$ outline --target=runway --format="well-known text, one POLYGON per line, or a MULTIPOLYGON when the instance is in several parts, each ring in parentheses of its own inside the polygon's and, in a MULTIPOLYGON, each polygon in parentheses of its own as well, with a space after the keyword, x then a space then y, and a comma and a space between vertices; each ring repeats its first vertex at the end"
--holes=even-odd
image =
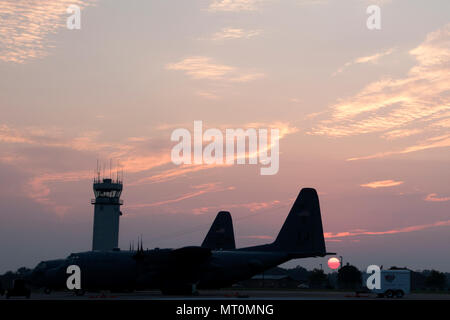
MULTIPOLYGON (((291 290, 217 290, 199 291, 199 295, 189 296, 173 296, 163 295, 158 291, 141 291, 130 293, 116 293, 104 292, 98 293, 88 292, 81 296, 77 296, 70 292, 53 292, 50 294, 39 292, 32 293, 30 300, 187 300, 237 300, 241 301, 250 300, 384 300, 373 294, 361 294, 357 295, 353 292, 327 291, 291 290)), ((412 293, 402 298, 402 300, 450 300, 450 294, 426 293, 412 293)), ((12 297, 11 299, 26 299, 21 297, 12 297)), ((6 299, 3 295, 0 299, 6 299)))

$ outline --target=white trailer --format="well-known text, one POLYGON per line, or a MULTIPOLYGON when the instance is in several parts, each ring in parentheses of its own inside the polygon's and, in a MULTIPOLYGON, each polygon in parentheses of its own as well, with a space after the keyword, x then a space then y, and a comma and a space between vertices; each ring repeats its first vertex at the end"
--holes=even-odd
MULTIPOLYGON (((409 294, 411 289, 411 272, 408 270, 380 270, 380 287, 378 288, 371 289, 370 292, 375 293, 382 297, 392 298, 395 297, 400 298, 404 296, 405 294, 409 294)), ((363 286, 366 287, 367 283, 366 284, 367 279, 370 275, 366 274, 363 278, 363 286)))

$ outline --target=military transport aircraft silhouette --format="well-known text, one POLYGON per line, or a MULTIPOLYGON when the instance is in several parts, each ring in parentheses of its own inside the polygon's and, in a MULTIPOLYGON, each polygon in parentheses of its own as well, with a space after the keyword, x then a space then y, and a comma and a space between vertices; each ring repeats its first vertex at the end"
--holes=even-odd
MULTIPOLYGON (((220 211, 217 215, 206 236, 202 243, 201 247, 208 248, 214 250, 235 250, 235 244, 234 233, 233 229, 232 218, 229 212, 225 211, 220 211)), ((40 262, 29 275, 28 278, 35 287, 44 287, 46 293, 51 293, 51 286, 46 286, 46 275, 47 271, 59 267, 65 263, 67 259, 57 259, 53 260, 49 260, 40 262)), ((131 249, 131 245, 128 253, 135 254, 138 252, 131 249)))
POLYGON ((79 266, 81 271, 81 284, 82 292, 90 290, 133 290, 147 288, 158 288, 164 293, 192 293, 197 289, 221 288, 249 278, 266 270, 292 259, 312 257, 322 257, 327 255, 323 232, 319 202, 316 190, 311 188, 304 188, 297 197, 275 241, 269 244, 236 249, 228 249, 216 250, 208 245, 202 247, 190 246, 177 249, 163 249, 143 250, 142 246, 137 252, 123 251, 113 251, 105 252, 95 251, 72 254, 59 265, 40 274, 41 284, 50 289, 65 289, 68 275, 66 271, 68 266, 73 265, 79 266))

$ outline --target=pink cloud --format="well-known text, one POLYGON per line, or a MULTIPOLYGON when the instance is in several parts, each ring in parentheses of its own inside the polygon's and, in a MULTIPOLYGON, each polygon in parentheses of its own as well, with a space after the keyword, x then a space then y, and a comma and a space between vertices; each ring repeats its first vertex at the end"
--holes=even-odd
MULTIPOLYGON (((408 52, 409 56, 415 59, 416 63, 405 76, 396 78, 386 76, 369 84, 351 97, 339 99, 330 109, 330 117, 320 121, 308 134, 336 137, 352 136, 378 132, 383 139, 392 139, 417 135, 421 133, 434 136, 423 142, 417 142, 408 147, 400 148, 399 150, 379 152, 373 155, 349 158, 348 161, 379 158, 397 154, 406 154, 417 151, 450 146, 450 139, 446 125, 450 108, 450 63, 450 23, 441 28, 428 34, 423 42, 408 52)), ((361 60, 360 62, 373 61, 377 56, 361 60)))
POLYGON ((157 207, 179 202, 185 200, 203 195, 208 193, 224 191, 229 190, 234 190, 234 187, 223 187, 218 184, 220 183, 209 183, 200 185, 192 186, 190 187, 193 189, 196 191, 186 193, 178 197, 171 199, 148 203, 130 204, 126 207, 131 210, 136 209, 152 207, 157 207))
POLYGON ((62 205, 55 201, 50 198, 51 188, 50 190, 49 184, 59 182, 74 182, 83 180, 88 179, 93 177, 93 171, 74 171, 76 172, 54 173, 50 173, 39 175, 34 177, 30 180, 26 189, 26 195, 31 199, 42 205, 49 207, 51 211, 52 211, 59 215, 63 215, 71 207, 68 205, 62 205))
POLYGON ((347 161, 365 160, 370 159, 382 158, 387 156, 399 154, 399 155, 404 154, 436 148, 442 148, 450 146, 450 135, 440 136, 431 138, 422 143, 415 145, 407 147, 401 150, 395 151, 382 152, 367 156, 357 157, 348 158, 347 161))
POLYGON ((394 234, 405 233, 423 230, 431 228, 446 226, 450 226, 450 220, 446 220, 444 221, 439 221, 434 223, 412 226, 396 229, 392 229, 384 231, 374 231, 360 230, 344 232, 334 233, 329 233, 331 232, 324 233, 325 239, 341 238, 352 237, 356 236, 369 235, 383 235, 394 234))
POLYGON ((385 180, 379 180, 381 181, 376 181, 359 185, 362 187, 366 187, 375 189, 378 188, 383 188, 397 186, 403 184, 403 181, 385 180))
POLYGON ((267 209, 280 205, 282 203, 278 200, 272 200, 274 201, 262 202, 255 202, 236 204, 228 204, 213 206, 202 207, 193 209, 191 213, 198 214, 203 214, 208 213, 214 211, 224 210, 228 210, 240 208, 244 208, 250 211, 250 212, 254 212, 262 210, 267 209))

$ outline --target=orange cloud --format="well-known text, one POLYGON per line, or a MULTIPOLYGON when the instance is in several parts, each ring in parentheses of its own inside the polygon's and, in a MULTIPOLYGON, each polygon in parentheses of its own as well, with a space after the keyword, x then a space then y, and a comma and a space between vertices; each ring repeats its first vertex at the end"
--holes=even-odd
MULTIPOLYGON (((386 77, 371 83, 354 96, 342 99, 332 106, 330 118, 320 121, 308 134, 323 135, 339 137, 381 132, 388 132, 380 136, 388 139, 416 134, 420 131, 424 133, 430 133, 438 138, 447 133, 446 128, 435 124, 445 124, 449 116, 450 100, 450 23, 438 30, 429 33, 424 41, 414 49, 409 51, 409 55, 415 59, 416 63, 409 71, 405 77, 397 79, 386 77)), ((449 141, 432 143, 427 143, 422 146, 415 145, 399 152, 382 152, 366 158, 381 157, 399 153, 407 153, 437 147, 448 146, 449 141)), ((374 57, 368 57, 360 61, 372 61, 374 57)), ((352 158, 352 160, 365 159, 366 157, 352 158)))
MULTIPOLYGON (((130 137, 121 142, 103 142, 100 131, 93 131, 83 132, 75 137, 67 137, 63 135, 64 130, 57 128, 43 128, 35 127, 15 128, 0 124, 0 143, 11 144, 25 144, 38 147, 57 148, 65 148, 80 152, 86 152, 95 153, 97 158, 103 158, 120 159, 120 168, 127 174, 134 174, 154 170, 150 173, 127 183, 129 187, 149 183, 160 183, 183 177, 189 174, 208 169, 231 166, 231 164, 191 165, 176 166, 172 164, 169 147, 148 150, 146 146, 152 140, 144 137, 130 137), (172 167, 167 169, 167 165, 172 167)), ((55 183, 65 183, 83 180, 92 179, 95 174, 92 170, 82 170, 66 172, 46 172, 35 174, 41 170, 32 165, 33 160, 18 154, 5 154, 0 157, 0 162, 16 165, 21 168, 33 167, 33 170, 28 170, 34 175, 26 185, 27 194, 32 200, 49 207, 53 211, 61 213, 67 210, 68 206, 61 206, 51 199, 51 186, 55 183)), ((297 131, 296 127, 292 127, 287 123, 275 122, 273 123, 251 123, 244 126, 251 127, 278 128, 280 132, 280 138, 297 131)), ((165 126, 159 130, 171 130, 173 126, 165 126)), ((254 203, 250 209, 252 212, 260 204, 254 203)), ((272 147, 272 141, 267 147, 267 152, 272 147)), ((246 155, 235 154, 235 159, 246 155)), ((254 154, 246 156, 258 156, 254 154)), ((117 161, 113 164, 117 167, 117 161)))
POLYGON ((210 4, 208 10, 211 12, 222 12, 220 11, 229 12, 252 11, 257 11, 258 7, 264 0, 214 0, 210 4))
POLYGON ((374 188, 372 189, 389 187, 397 186, 403 184, 403 181, 386 180, 382 180, 380 181, 376 181, 365 184, 361 184, 360 186, 363 187, 374 188))
POLYGON ((77 5, 81 8, 91 5, 95 1, 77 0, 29 0, 25 1, 0 1, 0 19, 2 22, 0 25, 0 60, 7 62, 22 63, 26 62, 27 60, 45 57, 48 54, 47 49, 52 46, 48 39, 48 35, 56 33, 59 29, 65 25, 65 17, 69 16, 66 11, 70 5, 77 5))
POLYGON ((424 200, 426 201, 435 202, 443 202, 450 201, 450 197, 438 197, 436 193, 430 193, 432 194, 428 194, 424 200))
POLYGON ((212 36, 212 40, 215 41, 219 41, 244 38, 245 39, 249 39, 256 36, 260 34, 262 32, 259 30, 246 30, 238 28, 226 27, 228 28, 222 28, 221 31, 217 32, 212 36))
POLYGON ((167 70, 184 71, 189 76, 194 79, 219 80, 233 82, 249 82, 264 77, 264 73, 253 73, 243 72, 234 67, 221 64, 214 62, 211 58, 199 56, 192 56, 184 59, 176 63, 171 63, 166 66, 167 70))
POLYGON ((392 155, 401 154, 407 154, 413 152, 421 151, 429 149, 437 148, 450 147, 450 135, 441 136, 435 137, 428 139, 424 142, 417 145, 410 146, 398 151, 392 151, 377 153, 372 155, 360 157, 356 157, 348 158, 347 161, 364 160, 371 159, 380 158, 392 155))
POLYGON ((450 226, 450 220, 446 220, 444 221, 440 221, 430 224, 426 224, 413 226, 402 228, 383 231, 371 231, 361 230, 345 232, 333 233, 324 233, 325 239, 342 238, 351 237, 365 235, 383 235, 403 233, 418 231, 431 228, 447 226, 450 226))
POLYGON ((391 140, 408 137, 423 132, 423 129, 397 129, 399 130, 394 130, 387 132, 382 135, 383 138, 387 140, 391 140))
POLYGON ((389 55, 394 52, 394 48, 392 48, 382 52, 371 55, 357 58, 351 61, 346 63, 334 73, 333 74, 332 76, 336 76, 338 74, 342 72, 347 68, 355 64, 374 63, 375 63, 381 58, 385 56, 389 55))

